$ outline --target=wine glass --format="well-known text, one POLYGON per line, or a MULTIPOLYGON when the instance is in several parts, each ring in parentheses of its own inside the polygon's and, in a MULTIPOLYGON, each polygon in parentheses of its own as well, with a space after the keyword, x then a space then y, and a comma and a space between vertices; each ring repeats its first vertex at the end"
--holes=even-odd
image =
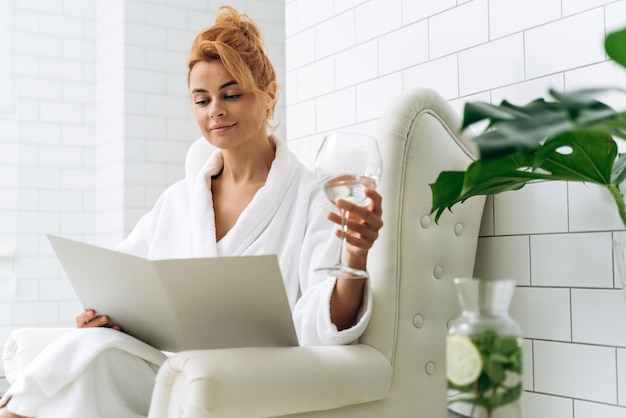
MULTIPOLYGON (((365 205, 369 199, 365 196, 365 188, 375 188, 380 180, 382 173, 382 159, 377 142, 374 138, 366 134, 346 132, 334 132, 325 137, 316 157, 315 164, 315 170, 316 176, 328 198, 335 203, 340 199, 346 200, 358 205, 365 205)), ((340 250, 335 265, 318 268, 314 271, 323 271, 330 275, 338 277, 361 278, 369 277, 366 271, 351 268, 346 265, 344 258, 346 243, 347 220, 350 216, 346 210, 338 209, 342 220, 341 227, 342 234, 340 250)))

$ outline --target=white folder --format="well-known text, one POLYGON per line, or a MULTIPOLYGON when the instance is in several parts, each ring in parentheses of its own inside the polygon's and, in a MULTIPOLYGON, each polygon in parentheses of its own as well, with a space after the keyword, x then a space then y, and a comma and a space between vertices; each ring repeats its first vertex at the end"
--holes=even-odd
POLYGON ((53 235, 47 236, 84 308, 95 310, 97 314, 107 314, 111 319, 110 324, 119 324, 123 331, 161 350, 174 352, 192 349, 280 346, 297 346, 298 342, 276 255, 155 260, 150 260, 53 235))

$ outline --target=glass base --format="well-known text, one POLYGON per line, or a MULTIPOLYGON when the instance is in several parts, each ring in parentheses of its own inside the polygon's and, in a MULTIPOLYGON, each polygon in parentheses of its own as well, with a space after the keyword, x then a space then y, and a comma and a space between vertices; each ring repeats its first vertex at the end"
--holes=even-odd
POLYGON ((330 276, 345 279, 358 279, 369 278, 369 274, 365 271, 357 269, 354 269, 344 265, 338 265, 340 266, 326 267, 321 267, 314 270, 317 273, 324 273, 330 276))

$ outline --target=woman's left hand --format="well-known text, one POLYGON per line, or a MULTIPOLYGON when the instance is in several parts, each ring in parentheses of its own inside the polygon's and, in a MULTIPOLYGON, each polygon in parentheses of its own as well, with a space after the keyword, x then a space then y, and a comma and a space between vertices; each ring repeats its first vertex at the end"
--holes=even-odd
MULTIPOLYGON (((365 194, 370 200, 364 207, 345 200, 340 200, 336 202, 337 208, 348 212, 349 216, 346 226, 346 257, 345 262, 349 267, 362 270, 366 270, 367 255, 379 235, 379 230, 383 227, 382 214, 382 196, 374 189, 365 189, 365 194)), ((330 213, 328 219, 341 226, 341 217, 336 213, 330 213)), ((335 232, 340 239, 343 232, 339 229, 335 232)))

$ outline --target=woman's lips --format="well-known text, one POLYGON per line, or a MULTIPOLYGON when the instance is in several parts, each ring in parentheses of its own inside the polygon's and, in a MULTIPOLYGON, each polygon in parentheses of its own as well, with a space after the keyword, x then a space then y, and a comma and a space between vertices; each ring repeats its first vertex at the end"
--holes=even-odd
POLYGON ((238 124, 235 123, 231 124, 224 124, 216 125, 210 128, 210 131, 214 133, 224 133, 230 130, 236 126, 238 124))

